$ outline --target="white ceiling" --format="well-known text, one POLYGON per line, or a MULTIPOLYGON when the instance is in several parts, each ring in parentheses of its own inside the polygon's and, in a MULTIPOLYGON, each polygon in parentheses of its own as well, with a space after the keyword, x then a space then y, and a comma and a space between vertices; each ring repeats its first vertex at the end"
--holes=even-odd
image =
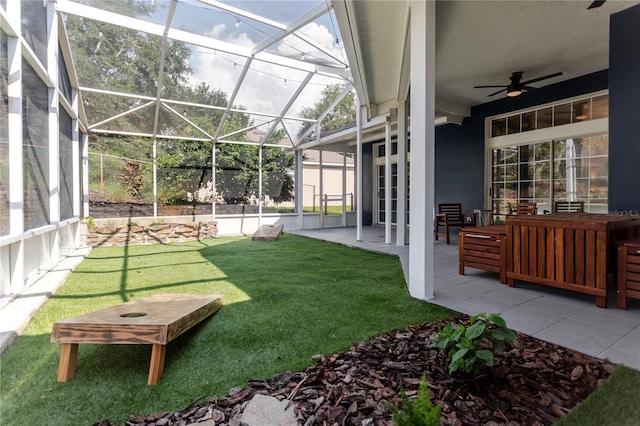
MULTIPOLYGON (((566 80, 608 68, 609 18, 611 14, 640 3, 636 1, 607 0, 601 7, 588 10, 591 0, 570 1, 446 1, 437 1, 436 104, 444 105, 450 110, 465 108, 504 97, 506 93, 487 97, 498 89, 473 89, 477 85, 507 85, 512 71, 522 71, 524 81, 560 71, 564 75, 531 85, 537 87, 566 80)), ((357 1, 333 0, 336 14, 355 79, 364 75, 364 84, 370 104, 382 104, 396 99, 407 30, 410 1, 404 0, 386 1, 357 1), (349 38, 359 44, 349 49, 349 38)))

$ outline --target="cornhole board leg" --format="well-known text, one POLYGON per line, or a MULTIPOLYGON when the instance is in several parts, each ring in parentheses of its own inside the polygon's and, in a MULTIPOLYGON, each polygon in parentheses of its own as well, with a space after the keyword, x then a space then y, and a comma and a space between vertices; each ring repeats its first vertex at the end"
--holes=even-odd
POLYGON ((148 380, 148 385, 156 385, 159 379, 161 379, 163 374, 164 362, 166 349, 166 345, 157 344, 153 344, 150 365, 148 380))
POLYGON ((57 379, 58 382, 65 382, 74 377, 75 373, 78 349, 78 343, 63 343, 62 346, 58 372, 57 379))

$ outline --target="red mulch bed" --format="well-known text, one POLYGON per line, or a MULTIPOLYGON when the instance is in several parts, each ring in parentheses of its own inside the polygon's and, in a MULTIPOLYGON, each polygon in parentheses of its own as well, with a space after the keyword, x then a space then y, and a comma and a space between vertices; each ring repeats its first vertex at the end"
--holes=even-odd
MULTIPOLYGON (((247 388, 233 388, 227 397, 212 399, 173 413, 157 413, 151 416, 131 416, 126 425, 164 425, 187 424, 207 420, 216 425, 239 425, 242 411, 256 392, 292 401, 300 425, 392 425, 388 403, 399 405, 401 389, 411 396, 416 394, 421 378, 425 372, 434 402, 442 406, 441 425, 550 425, 566 414, 596 389, 613 371, 614 365, 587 355, 518 333, 515 344, 496 356, 494 368, 487 368, 477 375, 448 374, 448 361, 442 352, 430 347, 430 336, 449 320, 415 326, 382 335, 370 341, 356 344, 348 351, 332 355, 317 355, 312 358, 318 363, 301 372, 284 372, 266 380, 249 380, 247 388)), ((468 316, 452 319, 468 325, 468 316)), ((100 426, 113 425, 105 419, 100 426)))

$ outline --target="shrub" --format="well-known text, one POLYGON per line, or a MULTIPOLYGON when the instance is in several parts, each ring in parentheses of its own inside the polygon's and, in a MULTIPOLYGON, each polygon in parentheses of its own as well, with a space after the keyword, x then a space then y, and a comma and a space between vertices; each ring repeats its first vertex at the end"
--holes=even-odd
POLYGON ((91 216, 87 216, 83 218, 83 221, 87 224, 87 228, 89 229, 93 229, 96 226, 94 221, 92 217, 91 216))
POLYGON ((417 399, 413 401, 409 400, 404 390, 401 392, 402 404, 401 410, 394 406, 389 406, 392 413, 392 419, 395 425, 400 426, 438 426, 440 423, 440 417, 441 407, 432 403, 427 385, 426 377, 423 375, 418 391, 417 399))
POLYGON ((143 184, 142 163, 126 161, 123 169, 121 173, 121 179, 125 189, 128 194, 135 197, 139 195, 143 184))
POLYGON ((504 352, 506 342, 513 344, 515 337, 515 332, 507 327, 504 319, 498 314, 481 313, 470 318, 470 326, 456 326, 451 322, 446 325, 444 329, 440 329, 434 336, 434 342, 431 346, 446 351, 450 359, 449 374, 459 370, 468 373, 477 373, 484 366, 493 366, 494 358, 494 352, 504 352))

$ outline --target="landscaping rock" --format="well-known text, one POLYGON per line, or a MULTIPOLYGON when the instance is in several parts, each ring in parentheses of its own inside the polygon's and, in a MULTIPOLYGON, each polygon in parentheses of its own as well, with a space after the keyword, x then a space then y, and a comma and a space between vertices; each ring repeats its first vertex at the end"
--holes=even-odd
POLYGON ((290 401, 286 400, 280 400, 274 397, 260 394, 255 394, 245 408, 240 421, 241 425, 246 426, 297 426, 298 424, 293 405, 288 406, 290 401))

